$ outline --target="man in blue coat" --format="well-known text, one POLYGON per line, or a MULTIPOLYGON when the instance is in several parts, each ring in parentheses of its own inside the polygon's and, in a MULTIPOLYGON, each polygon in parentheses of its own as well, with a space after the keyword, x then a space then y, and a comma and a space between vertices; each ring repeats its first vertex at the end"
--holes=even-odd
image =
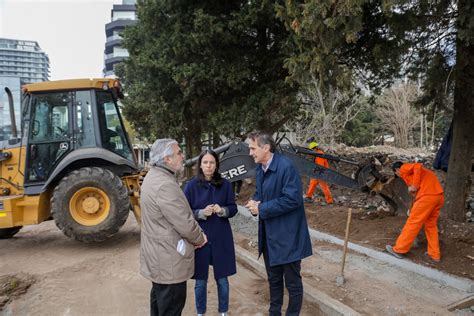
POLYGON ((270 289, 270 302, 269 315, 281 315, 281 309, 283 301, 284 284, 289 292, 289 301, 286 315, 299 315, 303 298, 303 287, 301 277, 301 260, 313 254, 304 208, 301 179, 297 170, 290 160, 275 152, 276 146, 272 136, 264 132, 256 131, 248 135, 250 154, 258 165, 256 169, 256 192, 253 199, 248 202, 246 206, 254 216, 259 215, 259 256, 263 253, 270 289))

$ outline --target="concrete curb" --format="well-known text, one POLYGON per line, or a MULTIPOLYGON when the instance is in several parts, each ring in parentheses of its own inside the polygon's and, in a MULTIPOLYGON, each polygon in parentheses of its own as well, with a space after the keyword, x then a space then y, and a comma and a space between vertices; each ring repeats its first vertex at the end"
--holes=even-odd
MULTIPOLYGON (((441 284, 450 286, 468 293, 474 293, 474 282, 469 279, 465 278, 456 277, 440 271, 438 270, 423 266, 404 259, 398 259, 389 254, 368 248, 349 242, 348 244, 348 248, 359 253, 364 254, 370 257, 390 264, 401 268, 408 271, 413 272, 428 278, 435 280, 441 284)), ((316 240, 329 242, 335 244, 343 246, 344 240, 338 238, 312 229, 309 229, 311 237, 316 240)))
MULTIPOLYGON (((435 269, 423 266, 404 259, 398 259, 386 253, 365 247, 349 242, 348 244, 348 248, 354 251, 368 256, 375 259, 401 268, 407 271, 413 272, 438 282, 444 285, 450 286, 468 293, 474 293, 474 282, 469 279, 453 276, 435 269)), ((313 229, 309 228, 310 235, 313 239, 327 242, 343 246, 344 242, 343 240, 331 235, 317 231, 313 229)), ((248 209, 239 205, 238 208, 239 213, 243 215, 257 220, 257 217, 253 217, 248 210, 248 209)))
MULTIPOLYGON (((321 313, 325 315, 352 315, 356 316, 361 314, 352 309, 346 305, 308 284, 304 284, 304 295, 305 299, 315 304, 319 307, 321 313)), ((253 271, 262 278, 266 279, 267 275, 265 269, 264 264, 255 259, 255 255, 241 247, 235 244, 236 255, 238 260, 247 268, 253 271)))

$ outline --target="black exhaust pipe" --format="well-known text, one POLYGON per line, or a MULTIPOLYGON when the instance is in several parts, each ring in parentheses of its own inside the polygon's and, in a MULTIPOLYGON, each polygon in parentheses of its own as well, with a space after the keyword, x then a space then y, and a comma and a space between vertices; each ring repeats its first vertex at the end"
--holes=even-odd
POLYGON ((11 125, 12 134, 12 138, 15 139, 18 137, 17 132, 15 116, 14 110, 13 97, 11 91, 8 87, 5 87, 5 90, 7 94, 8 98, 10 115, 11 125))

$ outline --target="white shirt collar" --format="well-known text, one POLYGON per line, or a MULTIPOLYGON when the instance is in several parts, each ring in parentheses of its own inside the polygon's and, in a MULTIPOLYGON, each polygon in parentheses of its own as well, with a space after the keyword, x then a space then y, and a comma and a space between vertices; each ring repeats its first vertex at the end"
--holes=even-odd
POLYGON ((274 155, 272 152, 269 160, 268 160, 266 164, 263 164, 262 162, 262 168, 265 173, 268 169, 273 159, 274 155))

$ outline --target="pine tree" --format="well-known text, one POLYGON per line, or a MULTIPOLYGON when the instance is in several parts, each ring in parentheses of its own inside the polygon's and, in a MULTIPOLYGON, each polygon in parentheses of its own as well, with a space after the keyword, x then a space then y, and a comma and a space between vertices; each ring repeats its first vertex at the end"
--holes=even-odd
POLYGON ((241 137, 247 132, 256 128, 274 132, 297 110, 296 93, 297 85, 292 86, 284 81, 288 74, 283 65, 290 51, 289 34, 282 21, 276 17, 275 3, 270 1, 181 1, 140 1, 137 7, 138 20, 136 25, 125 32, 124 44, 131 56, 119 72, 129 95, 123 112, 139 133, 149 137, 170 136, 186 140, 188 153, 193 154, 200 152, 202 135, 206 133, 231 137, 241 137))

